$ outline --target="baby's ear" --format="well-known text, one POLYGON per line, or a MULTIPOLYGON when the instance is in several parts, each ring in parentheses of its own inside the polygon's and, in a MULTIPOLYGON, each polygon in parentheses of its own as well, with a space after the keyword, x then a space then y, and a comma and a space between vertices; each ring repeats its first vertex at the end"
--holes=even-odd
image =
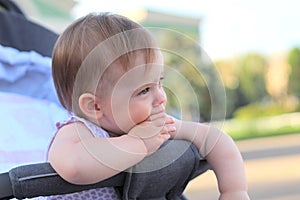
POLYGON ((100 104, 99 97, 96 96, 90 93, 83 93, 79 98, 79 106, 82 112, 88 117, 94 119, 100 119, 103 115, 102 108, 101 110, 100 104))

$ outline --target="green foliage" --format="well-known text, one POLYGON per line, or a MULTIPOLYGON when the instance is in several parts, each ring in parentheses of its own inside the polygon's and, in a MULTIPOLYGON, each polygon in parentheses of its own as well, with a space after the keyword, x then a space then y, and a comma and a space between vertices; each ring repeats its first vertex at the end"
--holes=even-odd
POLYGON ((235 119, 254 119, 262 117, 273 116, 279 115, 281 114, 293 112, 297 111, 297 108, 292 108, 288 107, 283 104, 277 103, 253 103, 246 106, 244 106, 236 110, 233 115, 235 119))
MULTIPOLYGON (((266 130, 256 127, 257 119, 263 117, 271 117, 287 113, 300 111, 300 109, 293 108, 286 106, 283 102, 272 103, 266 88, 266 75, 269 63, 263 55, 256 53, 249 53, 229 61, 217 62, 217 73, 214 71, 215 67, 212 62, 203 64, 201 58, 203 53, 196 41, 188 37, 177 32, 157 30, 155 34, 165 58, 165 80, 164 86, 168 97, 168 111, 179 118, 186 113, 190 113, 191 120, 199 120, 199 112, 203 121, 210 121, 218 118, 212 118, 213 112, 213 106, 226 103, 226 119, 233 117, 236 120, 241 120, 244 128, 246 128, 242 130, 248 137, 252 137, 248 135, 261 135, 275 133, 292 132, 294 131, 284 126, 275 130, 270 128, 266 130), (218 72, 224 80, 224 86, 222 86, 216 81, 218 72), (226 92, 226 99, 221 96, 219 88, 225 88, 226 92), (265 102, 268 97, 270 102, 265 102), (166 70, 171 69, 172 73, 166 70)), ((291 81, 289 86, 292 93, 296 93, 300 94, 300 86, 299 82, 300 72, 300 49, 295 49, 290 52, 288 60, 292 70, 290 77, 291 81)), ((238 129, 231 129, 237 135, 241 133, 238 129)), ((214 110, 223 110, 218 108, 214 110)))
POLYGON ((261 101, 264 97, 268 95, 266 89, 265 76, 267 67, 267 63, 264 57, 260 55, 255 53, 251 53, 244 56, 240 59, 238 66, 239 74, 238 73, 239 82, 239 86, 238 86, 240 89, 241 95, 245 97, 248 103, 257 101, 261 101))
POLYGON ((236 59, 218 61, 217 66, 225 83, 226 91, 227 109, 226 118, 231 118, 236 110, 237 109, 252 103, 253 102, 261 102, 268 94, 266 89, 266 85, 265 76, 267 68, 268 63, 263 55, 255 53, 250 53, 245 55, 241 56, 236 59))
POLYGON ((224 123, 223 130, 230 135, 236 140, 253 138, 260 137, 279 135, 285 134, 300 133, 300 113, 290 113, 288 114, 284 114, 276 116, 268 117, 261 117, 253 119, 235 119, 229 120, 224 123))
POLYGON ((300 50, 299 48, 295 48, 291 50, 288 55, 288 62, 291 68, 291 72, 289 78, 289 93, 298 96, 296 97, 300 97, 300 85, 299 81, 300 75, 300 50))

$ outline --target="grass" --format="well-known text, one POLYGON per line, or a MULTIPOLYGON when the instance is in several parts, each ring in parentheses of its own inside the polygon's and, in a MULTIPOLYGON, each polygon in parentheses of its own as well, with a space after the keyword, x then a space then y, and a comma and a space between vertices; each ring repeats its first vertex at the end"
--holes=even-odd
POLYGON ((270 117, 264 117, 252 119, 234 119, 226 121, 224 123, 222 130, 232 136, 234 140, 239 140, 252 138, 269 136, 280 135, 285 134, 300 133, 300 113, 291 113, 289 114, 284 114, 276 116, 270 117))

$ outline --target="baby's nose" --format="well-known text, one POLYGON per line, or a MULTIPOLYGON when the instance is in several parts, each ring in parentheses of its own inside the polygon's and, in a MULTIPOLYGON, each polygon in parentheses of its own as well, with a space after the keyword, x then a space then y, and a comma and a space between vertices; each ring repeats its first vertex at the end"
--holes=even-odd
POLYGON ((165 105, 166 101, 166 95, 164 91, 163 90, 159 90, 157 91, 156 91, 155 95, 154 99, 155 98, 153 103, 155 107, 156 106, 165 105))

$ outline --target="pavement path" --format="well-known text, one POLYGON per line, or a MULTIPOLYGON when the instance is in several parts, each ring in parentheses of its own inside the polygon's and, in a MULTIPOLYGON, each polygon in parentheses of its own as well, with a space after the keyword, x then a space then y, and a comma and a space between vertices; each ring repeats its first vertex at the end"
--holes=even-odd
MULTIPOLYGON (((263 138, 246 140, 236 142, 239 148, 245 161, 245 165, 249 186, 249 193, 251 200, 300 200, 300 134, 292 134, 290 135, 269 137, 263 138)), ((189 200, 218 200, 218 193, 216 179, 213 173, 209 171, 190 182, 185 193, 189 200)))

